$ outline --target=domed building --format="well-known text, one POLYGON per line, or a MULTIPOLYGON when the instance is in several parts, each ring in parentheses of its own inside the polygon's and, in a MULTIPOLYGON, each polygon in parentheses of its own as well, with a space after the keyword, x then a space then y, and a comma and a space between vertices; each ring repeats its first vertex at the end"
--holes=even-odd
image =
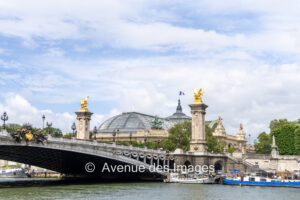
POLYGON ((191 120, 191 118, 182 112, 182 108, 179 99, 178 104, 175 113, 167 118, 163 118, 156 116, 149 115, 137 112, 125 112, 110 118, 102 123, 97 130, 96 138, 101 141, 105 142, 120 141, 136 141, 140 142, 149 141, 158 141, 169 138, 168 130, 176 124, 181 123, 187 120, 191 120))
POLYGON ((175 123, 182 123, 187 120, 191 120, 191 117, 187 116, 186 114, 182 112, 182 109, 180 99, 178 101, 177 109, 176 107, 176 112, 172 115, 166 118, 167 119, 175 123))
MULTIPOLYGON (((188 120, 191 121, 191 117, 187 116, 182 110, 181 102, 178 99, 178 104, 175 113, 165 118, 150 115, 137 112, 125 112, 121 114, 115 116, 105 121, 98 127, 96 136, 97 140, 103 142, 126 141, 135 141, 139 142, 152 141, 160 141, 168 138, 169 134, 168 130, 176 124, 181 123, 188 120)), ((218 140, 223 141, 226 145, 225 150, 233 146, 236 152, 245 152, 246 144, 246 135, 243 130, 243 126, 240 124, 240 129, 237 135, 235 136, 227 134, 225 129, 222 123, 222 119, 220 116, 218 120, 210 121, 205 122, 212 130, 214 136, 218 138, 218 140)))

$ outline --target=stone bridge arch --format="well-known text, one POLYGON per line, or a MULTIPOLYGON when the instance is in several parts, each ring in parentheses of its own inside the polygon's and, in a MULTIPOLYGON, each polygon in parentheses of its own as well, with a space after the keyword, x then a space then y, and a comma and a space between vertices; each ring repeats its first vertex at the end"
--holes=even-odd
POLYGON ((219 160, 215 162, 214 165, 215 172, 219 171, 220 170, 224 170, 224 162, 221 160, 219 160))
MULTIPOLYGON (((41 144, 31 143, 26 144, 25 142, 17 143, 8 135, 4 136, 0 132, 0 159, 7 160, 32 165, 51 170, 67 175, 76 176, 101 178, 136 179, 164 179, 164 172, 151 172, 151 165, 157 164, 170 164, 170 160, 171 156, 164 154, 164 152, 151 150, 128 147, 124 147, 115 145, 98 144, 97 142, 89 142, 61 139, 51 139, 45 142, 45 145, 41 144), (112 166, 123 166, 127 171, 120 173, 112 166), (91 162, 95 169, 91 170, 87 170, 87 164, 91 162), (147 165, 146 160, 147 155, 151 157, 151 163, 147 165), (139 166, 145 169, 144 171, 137 170, 139 166), (109 166, 108 171, 106 166, 109 166)), ((88 169, 92 169, 91 166, 88 166, 88 169)))

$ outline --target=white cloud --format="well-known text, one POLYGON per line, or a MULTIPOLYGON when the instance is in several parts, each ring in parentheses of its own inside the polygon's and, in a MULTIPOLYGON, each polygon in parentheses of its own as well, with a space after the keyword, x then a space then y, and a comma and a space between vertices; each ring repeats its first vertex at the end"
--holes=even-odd
MULTIPOLYGON (((185 91, 187 95, 181 99, 186 114, 190 112, 188 105, 192 100, 192 88, 201 87, 205 90, 204 100, 209 106, 207 113, 207 120, 216 119, 219 115, 223 117, 225 126, 230 134, 236 134, 240 122, 244 123, 246 131, 254 136, 263 131, 268 131, 268 123, 274 118, 286 118, 294 120, 300 117, 298 111, 300 95, 297 88, 300 83, 300 64, 268 65, 245 55, 246 60, 234 60, 222 63, 222 59, 202 60, 190 60, 178 61, 177 57, 137 59, 95 61, 88 62, 68 61, 49 64, 60 69, 65 73, 68 71, 68 77, 83 82, 91 82, 84 86, 84 94, 88 93, 96 101, 110 100, 117 103, 120 111, 136 111, 154 115, 167 116, 172 114, 175 110, 179 90, 185 91), (72 67, 71 71, 67 68, 61 69, 61 64, 72 67)), ((81 85, 73 86, 72 90, 64 89, 65 96, 83 96, 81 85)), ((56 99, 55 87, 52 94, 56 99)), ((98 107, 103 107, 99 103, 98 107)))
MULTIPOLYGON (((166 116, 174 113, 179 89, 188 93, 182 100, 185 113, 189 113, 188 105, 192 100, 191 88, 201 87, 205 90, 204 100, 208 104, 207 119, 216 119, 220 114, 224 119, 224 123, 229 133, 234 134, 238 131, 239 123, 244 122, 246 131, 254 136, 263 131, 267 131, 269 121, 275 118, 286 118, 293 120, 300 117, 297 111, 299 104, 300 67, 299 62, 300 44, 299 39, 300 29, 299 12, 300 4, 295 1, 284 2, 280 1, 199 1, 128 1, 89 1, 89 3, 81 1, 0 1, 0 31, 2 35, 13 36, 23 39, 25 44, 34 49, 45 45, 48 52, 39 52, 27 57, 22 63, 0 60, 0 65, 4 70, 0 72, 0 84, 15 81, 15 87, 21 87, 21 93, 28 98, 38 99, 44 103, 74 103, 84 96, 90 95, 94 102, 111 101, 118 108, 107 115, 103 113, 94 114, 93 127, 109 116, 124 111, 135 111, 166 116), (69 46, 64 46, 65 40, 72 43, 75 51, 83 54, 90 51, 94 56, 84 58, 80 60, 69 52, 69 46), (104 56, 96 50, 106 51, 105 46, 117 54, 113 58, 104 56), (240 28, 243 18, 252 26, 240 28), (127 51, 141 50, 141 53, 126 56, 127 51), (12 68, 20 70, 11 72, 4 71, 12 68), (120 49, 125 51, 124 55, 120 53, 120 49), (212 17, 216 21, 209 21, 212 17)), ((36 125, 41 124, 40 117, 44 111, 39 110, 20 97, 15 96, 5 104, 11 115, 21 123, 28 121, 36 125), (14 102, 18 99, 19 103, 13 105, 8 102, 14 102), (26 116, 26 111, 33 114, 26 116)), ((75 118, 72 114, 54 113, 48 110, 49 119, 63 129, 68 130, 75 118)))
POLYGON ((2 34, 24 38, 30 44, 34 38, 43 38, 47 40, 74 39, 88 39, 101 45, 105 44, 117 48, 145 49, 155 51, 166 51, 170 50, 183 51, 219 51, 230 48, 239 48, 258 53, 269 51, 287 52, 296 54, 300 52, 299 37, 300 30, 299 25, 299 10, 300 5, 295 1, 288 3, 268 1, 228 1, 224 2, 206 1, 198 3, 194 1, 184 2, 169 2, 165 3, 148 1, 116 1, 90 1, 86 3, 79 1, 51 1, 47 2, 29 1, 18 1, 0 2, 0 25, 2 34), (194 18, 191 23, 199 23, 197 19, 206 14, 206 18, 218 16, 222 20, 234 21, 239 19, 231 19, 229 14, 233 14, 237 17, 250 13, 260 26, 255 30, 249 33, 241 31, 237 33, 224 33, 213 30, 219 24, 214 24, 210 30, 196 26, 186 27, 174 24, 185 19, 176 12, 180 6, 192 13, 194 18), (166 11, 163 6, 173 6, 175 11, 166 11), (163 15, 156 15, 162 11, 163 15))
MULTIPOLYGON (((1 103, 0 101, 0 109, 1 115, 5 110, 9 117, 8 123, 13 123, 22 124, 27 123, 31 124, 35 127, 42 128, 43 124, 42 118, 43 114, 46 116, 45 123, 46 128, 46 122, 52 123, 53 127, 60 128, 64 133, 68 133, 72 132, 71 127, 72 123, 76 121, 76 116, 68 112, 56 113, 50 110, 40 110, 35 107, 28 102, 25 98, 17 94, 10 93, 5 95, 5 102, 1 103)), ((99 126, 99 123, 111 116, 116 114, 119 112, 115 109, 112 109, 108 115, 102 115, 96 113, 92 115, 91 124, 91 131, 94 126, 99 126)))

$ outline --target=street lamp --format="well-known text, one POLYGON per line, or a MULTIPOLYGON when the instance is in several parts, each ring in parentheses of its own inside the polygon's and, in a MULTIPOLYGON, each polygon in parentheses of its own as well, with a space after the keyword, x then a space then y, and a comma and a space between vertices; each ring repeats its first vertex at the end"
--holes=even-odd
POLYGON ((132 137, 132 132, 130 132, 130 137, 129 135, 130 139, 130 145, 132 142, 131 143, 132 137))
POLYGON ((43 114, 42 118, 43 122, 43 130, 44 128, 44 124, 45 118, 46 118, 44 114, 43 114))
POLYGON ((48 128, 48 135, 50 135, 50 129, 52 126, 52 122, 48 123, 47 121, 46 124, 48 128))
POLYGON ((71 127, 71 128, 73 132, 73 138, 75 135, 76 125, 74 121, 71 127))
POLYGON ((94 140, 96 140, 97 129, 96 125, 93 130, 94 140))
POLYGON ((3 129, 6 129, 5 123, 8 119, 8 116, 6 112, 5 111, 1 117, 2 122, 3 120, 3 129))
POLYGON ((115 144, 115 141, 116 133, 119 132, 119 129, 114 129, 112 134, 113 136, 113 141, 115 144))
POLYGON ((144 138, 144 143, 148 142, 147 141, 147 137, 146 132, 144 138))

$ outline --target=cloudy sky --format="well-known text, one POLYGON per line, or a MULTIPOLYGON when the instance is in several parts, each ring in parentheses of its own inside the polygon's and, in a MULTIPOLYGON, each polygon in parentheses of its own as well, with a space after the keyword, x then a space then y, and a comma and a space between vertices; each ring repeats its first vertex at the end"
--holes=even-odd
POLYGON ((93 113, 92 126, 99 125, 102 121, 115 114, 126 111, 135 111, 165 117, 175 112, 179 91, 183 91, 187 94, 181 98, 185 113, 190 114, 188 104, 192 102, 192 88, 202 88, 205 92, 204 101, 208 106, 206 120, 212 120, 222 115, 227 132, 231 134, 237 133, 240 122, 244 123, 245 131, 251 134, 251 140, 263 131, 268 131, 268 121, 277 118, 287 118, 292 121, 300 118, 300 94, 299 90, 300 80, 300 1, 252 0, 246 1, 223 1, 205 0, 199 1, 181 0, 164 1, 148 0, 110 0, 106 1, 90 0, 53 0, 49 1, 27 0, 0 0, 0 112, 7 111, 11 122, 19 123, 28 122, 38 127, 42 126, 41 114, 46 114, 46 120, 65 131, 70 131, 70 127, 75 118, 74 111, 78 110, 80 101, 84 96, 90 95, 90 109, 93 113))

